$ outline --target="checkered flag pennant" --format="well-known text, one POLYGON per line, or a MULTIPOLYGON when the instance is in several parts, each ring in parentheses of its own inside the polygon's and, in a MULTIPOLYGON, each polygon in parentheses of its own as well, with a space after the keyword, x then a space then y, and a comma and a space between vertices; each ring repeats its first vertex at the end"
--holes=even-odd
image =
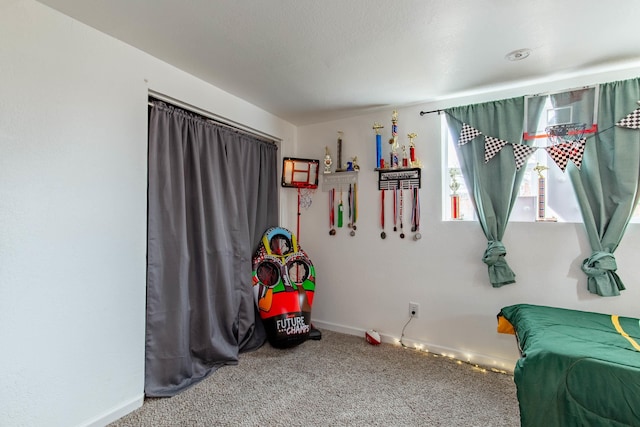
POLYGON ((545 148, 545 149, 549 155, 563 172, 565 171, 569 158, 569 154, 571 150, 572 143, 563 142, 565 143, 553 145, 545 148))
POLYGON ((485 136, 485 163, 487 163, 509 142, 493 137, 489 136, 485 136))
POLYGON ((458 142, 458 145, 461 146, 467 143, 472 140, 476 137, 481 134, 481 132, 469 125, 463 122, 463 125, 458 142))
POLYGON ((586 138, 584 137, 573 143, 570 149, 569 155, 569 159, 575 164, 578 169, 580 169, 586 145, 586 138))
POLYGON ((516 170, 520 170, 521 166, 526 163, 527 159, 531 154, 537 150, 537 147, 533 147, 521 144, 514 143, 512 144, 513 148, 516 170))
POLYGON ((615 124, 618 126, 633 129, 640 129, 640 108, 627 115, 627 116, 615 124))

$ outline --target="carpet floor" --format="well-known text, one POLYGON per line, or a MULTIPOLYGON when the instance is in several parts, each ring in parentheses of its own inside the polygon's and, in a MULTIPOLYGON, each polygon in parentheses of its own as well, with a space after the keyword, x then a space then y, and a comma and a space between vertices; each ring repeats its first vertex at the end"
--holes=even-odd
POLYGON ((222 367, 201 382, 172 398, 146 398, 142 407, 113 423, 109 427, 150 426, 450 426, 516 427, 520 425, 516 390, 512 375, 484 370, 449 358, 388 344, 373 346, 360 337, 323 330, 322 341, 309 340, 294 348, 277 350, 267 343, 256 351, 241 354, 238 365, 222 367))

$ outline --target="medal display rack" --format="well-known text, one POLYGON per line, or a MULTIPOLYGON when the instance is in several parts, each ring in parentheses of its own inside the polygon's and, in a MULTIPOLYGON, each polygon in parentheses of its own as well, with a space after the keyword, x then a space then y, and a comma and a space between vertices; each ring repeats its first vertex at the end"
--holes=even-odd
POLYGON ((326 173, 322 175, 322 192, 328 192, 334 189, 346 191, 350 186, 348 185, 357 184, 358 180, 358 171, 340 171, 342 172, 326 173))
POLYGON ((375 168, 379 172, 378 183, 378 190, 412 189, 421 188, 421 168, 405 168, 385 169, 375 168))

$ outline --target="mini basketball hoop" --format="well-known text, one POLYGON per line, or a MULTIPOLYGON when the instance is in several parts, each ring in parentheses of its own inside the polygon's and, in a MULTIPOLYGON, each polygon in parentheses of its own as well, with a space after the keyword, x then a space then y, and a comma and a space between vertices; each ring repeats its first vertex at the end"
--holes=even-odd
POLYGON ((570 143, 575 143, 583 137, 587 128, 586 123, 566 123, 546 127, 545 131, 549 140, 551 141, 553 145, 569 142, 570 143))
POLYGON ((315 189, 318 185, 318 178, 319 160, 312 159, 292 158, 283 158, 282 179, 281 183, 283 187, 304 188, 310 188, 315 189))
POLYGON ((597 132, 598 85, 583 87, 551 93, 525 96, 525 113, 523 139, 527 141, 538 139, 547 139, 554 145, 565 143, 575 143, 581 139, 597 132))
POLYGON ((315 192, 318 186, 318 180, 319 160, 313 159, 291 158, 283 158, 282 177, 281 184, 283 187, 296 188, 298 193, 297 196, 297 230, 298 241, 300 238, 300 208, 308 209, 312 203, 312 196, 315 192))

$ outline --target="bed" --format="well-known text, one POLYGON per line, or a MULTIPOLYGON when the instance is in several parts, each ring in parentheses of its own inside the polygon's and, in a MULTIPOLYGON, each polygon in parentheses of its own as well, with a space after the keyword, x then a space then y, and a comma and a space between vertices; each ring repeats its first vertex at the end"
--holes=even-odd
POLYGON ((612 315, 525 304, 503 307, 498 316, 498 332, 515 334, 521 356, 514 369, 514 380, 516 385, 520 411, 521 425, 525 427, 578 426, 640 426, 640 319, 612 315))

